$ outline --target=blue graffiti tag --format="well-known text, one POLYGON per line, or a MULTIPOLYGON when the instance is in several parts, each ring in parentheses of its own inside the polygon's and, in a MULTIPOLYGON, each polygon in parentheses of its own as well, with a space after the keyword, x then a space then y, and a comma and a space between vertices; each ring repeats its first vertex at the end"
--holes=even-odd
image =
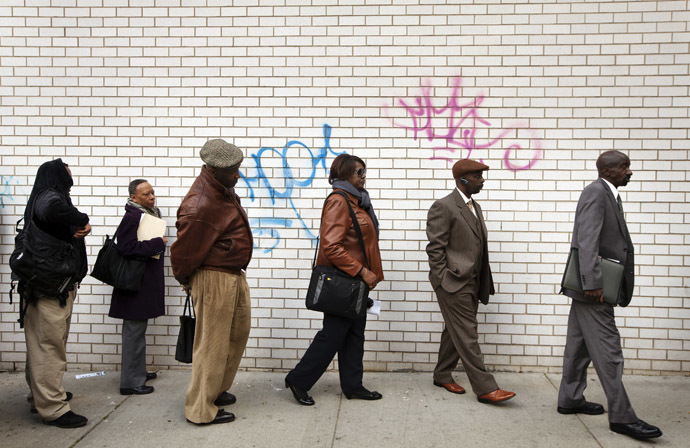
POLYGON ((0 178, 0 207, 3 208, 5 207, 5 200, 13 201, 12 189, 9 182, 13 181, 13 176, 6 177, 3 174, 0 178))
POLYGON ((260 198, 260 190, 265 190, 274 210, 287 210, 294 217, 262 217, 249 219, 255 237, 265 236, 274 240, 272 246, 264 250, 266 254, 276 248, 281 238, 279 229, 298 226, 305 230, 308 237, 312 239, 317 239, 304 221, 293 200, 294 189, 312 186, 319 164, 328 175, 326 160, 329 153, 336 156, 343 153, 335 152, 330 146, 331 126, 324 124, 323 129, 324 146, 315 154, 308 146, 297 140, 288 141, 281 151, 270 147, 263 147, 256 153, 251 155, 254 165, 248 169, 254 171, 251 176, 244 170, 240 174, 248 189, 248 197, 253 202, 260 198), (273 168, 273 175, 269 177, 266 172, 269 168, 273 168), (285 201, 285 207, 276 207, 277 203, 285 201), (302 163, 300 167, 294 166, 302 163))

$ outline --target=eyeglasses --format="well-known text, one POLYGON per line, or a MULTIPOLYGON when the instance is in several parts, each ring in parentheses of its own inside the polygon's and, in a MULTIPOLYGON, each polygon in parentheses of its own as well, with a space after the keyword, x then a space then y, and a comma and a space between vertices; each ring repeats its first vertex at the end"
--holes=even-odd
POLYGON ((366 174, 366 168, 361 168, 355 171, 355 172, 360 178, 365 176, 366 174))

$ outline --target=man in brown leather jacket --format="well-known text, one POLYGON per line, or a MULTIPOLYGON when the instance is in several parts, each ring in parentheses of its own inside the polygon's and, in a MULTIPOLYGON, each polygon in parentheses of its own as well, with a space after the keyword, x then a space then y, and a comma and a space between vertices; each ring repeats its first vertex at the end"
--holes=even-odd
POLYGON ((250 332, 250 298, 245 273, 253 252, 253 239, 247 216, 233 188, 240 178, 239 169, 243 156, 239 148, 221 139, 207 141, 201 150, 200 157, 206 163, 177 211, 177 240, 171 245, 171 262, 174 276, 191 295, 197 319, 193 352, 192 377, 186 394, 185 413, 187 420, 195 424, 226 423, 234 420, 234 415, 218 407, 235 403, 236 397, 227 391, 233 383, 250 332))

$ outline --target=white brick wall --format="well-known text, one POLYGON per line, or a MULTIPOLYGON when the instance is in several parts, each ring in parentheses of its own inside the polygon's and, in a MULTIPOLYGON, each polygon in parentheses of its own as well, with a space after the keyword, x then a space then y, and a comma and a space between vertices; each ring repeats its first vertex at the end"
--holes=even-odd
MULTIPOLYGON (((381 221, 381 246, 387 278, 373 294, 384 303, 382 317, 368 320, 365 367, 378 370, 433 369, 443 322, 427 279, 425 224, 427 208, 452 187, 447 159, 482 158, 491 166, 485 190, 479 195, 490 231, 491 260, 498 292, 489 306, 479 308, 480 338, 490 368, 508 370, 559 371, 565 336, 569 301, 557 293, 568 249, 575 206, 581 189, 596 177, 594 162, 601 150, 626 150, 632 159, 633 181, 622 192, 637 257, 635 299, 629 308, 616 310, 628 369, 636 373, 690 373, 690 165, 689 161, 690 6, 688 1, 439 1, 282 0, 5 0, 0 8, 0 203, 2 246, 0 321, 0 369, 23 368, 24 338, 16 323, 17 305, 8 304, 9 272, 6 261, 13 246, 14 224, 23 210, 38 165, 57 156, 67 160, 75 174, 74 203, 90 215, 94 232, 87 240, 91 264, 104 237, 118 225, 129 179, 142 176, 152 181, 173 238, 175 210, 199 170, 198 150, 208 138, 223 137, 245 149, 244 181, 238 189, 252 221, 258 245, 249 272, 253 309, 252 330, 243 367, 285 369, 294 365, 320 326, 320 315, 303 308, 313 250, 310 236, 317 232, 322 201, 328 190, 325 169, 338 151, 349 151, 367 160, 368 185, 381 221), (257 162, 264 170, 265 179, 258 179, 257 162), (439 109, 455 105, 454 116, 439 109), (426 125, 432 107, 439 110, 426 125)), ((110 289, 87 277, 78 297, 68 349, 70 366, 91 369, 118 367, 120 321, 107 318, 110 289)), ((150 324, 148 353, 151 365, 176 367, 173 352, 183 294, 167 270, 167 313, 150 324)))

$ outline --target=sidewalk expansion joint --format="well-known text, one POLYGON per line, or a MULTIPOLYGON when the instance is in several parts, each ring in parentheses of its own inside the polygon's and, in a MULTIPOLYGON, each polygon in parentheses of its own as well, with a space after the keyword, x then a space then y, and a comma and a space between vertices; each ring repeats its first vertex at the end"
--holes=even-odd
POLYGON ((84 434, 72 444, 69 448, 74 448, 83 440, 103 422, 124 403, 132 396, 126 396, 122 401, 116 404, 116 406, 100 419, 84 434))

